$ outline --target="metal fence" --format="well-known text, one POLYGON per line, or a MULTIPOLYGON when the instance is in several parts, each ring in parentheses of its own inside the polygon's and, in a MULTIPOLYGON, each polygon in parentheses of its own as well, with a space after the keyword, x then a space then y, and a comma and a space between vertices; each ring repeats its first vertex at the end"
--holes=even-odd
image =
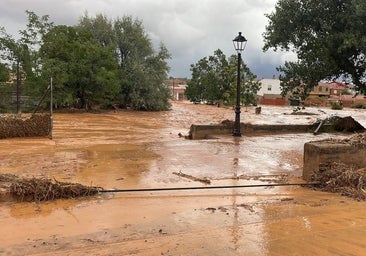
POLYGON ((32 112, 35 108, 39 99, 37 99, 33 97, 25 95, 19 95, 19 97, 17 97, 17 92, 15 86, 7 85, 0 85, 0 113, 17 113, 17 108, 19 103, 19 108, 20 112, 32 112))

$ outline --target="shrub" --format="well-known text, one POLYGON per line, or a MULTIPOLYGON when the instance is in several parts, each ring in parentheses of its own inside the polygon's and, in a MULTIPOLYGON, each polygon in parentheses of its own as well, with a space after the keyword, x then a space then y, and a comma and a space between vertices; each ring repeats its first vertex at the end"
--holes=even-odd
POLYGON ((366 103, 362 102, 356 102, 350 107, 354 108, 361 109, 366 109, 366 103))
POLYGON ((336 110, 342 110, 343 108, 342 104, 341 103, 337 101, 333 101, 331 104, 331 109, 336 110))

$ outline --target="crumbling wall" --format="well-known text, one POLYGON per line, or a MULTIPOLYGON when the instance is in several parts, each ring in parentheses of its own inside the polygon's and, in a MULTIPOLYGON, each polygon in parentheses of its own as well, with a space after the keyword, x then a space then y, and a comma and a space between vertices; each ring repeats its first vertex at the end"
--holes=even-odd
POLYGON ((211 138, 215 135, 224 134, 229 134, 233 132, 233 128, 231 126, 223 125, 191 125, 189 133, 189 138, 192 139, 207 139, 211 138))
POLYGON ((51 124, 51 119, 49 114, 36 114, 32 115, 0 115, 0 139, 16 137, 37 137, 48 136, 50 132, 51 124))
POLYGON ((328 163, 338 162, 356 168, 361 168, 366 167, 366 133, 362 133, 354 136, 349 139, 342 140, 330 139, 318 141, 314 141, 310 142, 304 144, 304 155, 303 162, 304 160, 303 173, 303 179, 309 181, 314 173, 318 172, 320 165, 328 163))
MULTIPOLYGON (((364 132, 365 128, 351 117, 345 117, 343 118, 335 116, 327 120, 323 120, 321 124, 317 123, 311 124, 259 124, 241 123, 240 126, 242 135, 270 134, 287 133, 301 133, 312 132, 316 133, 323 132, 332 132, 336 131, 341 132, 364 132)), ((193 139, 205 139, 212 138, 216 135, 227 134, 233 134, 234 121, 228 120, 223 120, 220 124, 204 125, 191 125, 188 138, 193 139)), ((301 112, 296 112, 293 114, 304 114, 301 112)))
MULTIPOLYGON (((264 124, 264 125, 247 124, 241 123, 241 131, 242 135, 272 134, 285 133, 302 133, 311 131, 315 129, 313 125, 268 125, 264 124)), ((226 134, 228 135, 233 133, 234 122, 228 120, 224 120, 221 124, 215 125, 191 125, 188 138, 193 139, 207 139, 212 138, 216 135, 221 135, 226 134)))

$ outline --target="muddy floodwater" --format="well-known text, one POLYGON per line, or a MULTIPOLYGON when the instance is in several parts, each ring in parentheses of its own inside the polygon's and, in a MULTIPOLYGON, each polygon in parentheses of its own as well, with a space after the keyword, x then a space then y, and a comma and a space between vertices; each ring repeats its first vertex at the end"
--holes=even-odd
MULTIPOLYGON (((366 255, 366 204, 339 195, 316 191, 301 186, 276 187, 265 187, 195 190, 113 193, 103 193, 94 197, 35 203, 10 201, 3 198, 0 202, 0 255, 221 255, 366 255)), ((301 182, 304 142, 346 135, 328 134, 273 134, 235 138, 229 135, 207 140, 188 140, 178 136, 179 133, 186 135, 191 124, 209 124, 235 118, 232 109, 186 103, 173 103, 172 111, 154 113, 148 112, 118 111, 99 114, 55 114, 53 138, 20 138, 0 140, 0 173, 13 173, 23 177, 50 177, 61 181, 74 182, 111 189, 224 186, 292 182, 301 182), (198 179, 194 180, 178 175, 181 173, 198 179), (200 179, 209 180, 211 184, 201 183, 200 179)), ((255 115, 254 109, 242 110, 242 121, 254 123, 312 123, 320 116, 290 116, 291 108, 279 108, 263 107, 261 115, 255 115)), ((365 112, 355 110, 352 114, 355 119, 365 125, 365 112)), ((326 109, 321 113, 332 114, 326 109)))

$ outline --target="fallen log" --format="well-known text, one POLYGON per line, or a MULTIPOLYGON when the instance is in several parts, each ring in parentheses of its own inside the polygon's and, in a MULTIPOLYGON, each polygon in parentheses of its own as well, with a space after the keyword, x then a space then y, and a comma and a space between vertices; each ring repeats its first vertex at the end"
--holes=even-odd
POLYGON ((178 172, 174 172, 172 173, 178 176, 186 178, 193 181, 197 181, 205 184, 211 184, 211 181, 207 178, 198 178, 191 175, 185 174, 180 171, 178 172))

